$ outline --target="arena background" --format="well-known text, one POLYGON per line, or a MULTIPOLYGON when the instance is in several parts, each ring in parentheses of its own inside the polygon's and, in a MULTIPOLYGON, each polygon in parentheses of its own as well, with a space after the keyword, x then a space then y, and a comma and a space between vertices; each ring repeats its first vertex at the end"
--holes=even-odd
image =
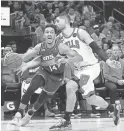
MULTIPOLYGON (((16 19, 15 19, 13 7, 13 3, 12 3, 8 5, 8 1, 1 1, 1 7, 6 7, 10 6, 10 26, 1 26, 1 31, 4 32, 2 36, 1 34, 1 47, 6 47, 7 44, 12 41, 15 41, 17 46, 17 53, 22 53, 26 52, 29 47, 34 47, 37 43, 37 38, 36 34, 34 30, 33 24, 31 23, 33 25, 28 24, 21 29, 19 28, 21 27, 16 27, 15 23, 16 19)), ((124 2, 110 1, 94 1, 96 2, 90 1, 86 1, 85 0, 84 5, 91 5, 93 8, 96 14, 96 21, 95 19, 96 24, 103 24, 109 20, 107 19, 111 16, 115 17, 115 21, 119 22, 123 31, 124 27, 124 2)), ((19 86, 14 88, 15 87, 10 86, 10 88, 8 83, 8 87, 7 89, 4 93, 5 95, 5 99, 4 112, 9 112, 9 114, 15 112, 18 108, 21 96, 21 87, 20 83, 19 86)), ((105 94, 105 100, 106 98, 109 102, 109 98, 107 94, 106 90, 103 85, 103 87, 96 89, 98 94, 105 94)), ((122 109, 123 109, 122 112, 123 114, 124 106, 124 95, 123 88, 122 92, 121 90, 118 95, 119 99, 121 99, 122 109)), ((87 104, 86 103, 84 99, 84 105, 83 110, 84 112, 91 111, 91 107, 87 104)), ((47 1, 47 3, 50 3, 52 1, 47 1)), ((36 94, 34 94, 34 100, 36 94)), ((58 102, 58 100, 60 98, 56 98, 58 102)), ((78 2, 75 2, 75 6, 77 3, 78 2)), ((18 9, 20 7, 17 7, 17 11, 18 9)), ((20 8, 23 10, 23 7, 20 8)), ((47 14, 44 14, 44 15, 45 16, 47 14)), ((45 13, 46 13, 47 12, 42 12, 45 13)), ((46 20, 48 18, 47 16, 46 20)), ((66 4, 67 0, 65 3, 66 4)))

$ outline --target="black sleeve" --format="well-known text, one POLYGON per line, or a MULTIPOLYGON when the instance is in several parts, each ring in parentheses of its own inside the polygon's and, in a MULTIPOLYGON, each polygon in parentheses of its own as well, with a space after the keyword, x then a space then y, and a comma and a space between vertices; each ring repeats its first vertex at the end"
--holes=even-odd
POLYGON ((94 52, 104 61, 106 61, 108 58, 107 54, 101 49, 97 46, 97 45, 94 41, 88 45, 92 48, 93 52, 94 52))

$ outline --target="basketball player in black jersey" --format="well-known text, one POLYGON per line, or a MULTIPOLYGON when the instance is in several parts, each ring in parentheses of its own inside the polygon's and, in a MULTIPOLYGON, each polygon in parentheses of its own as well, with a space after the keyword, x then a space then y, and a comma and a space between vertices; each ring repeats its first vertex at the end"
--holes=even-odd
POLYGON ((11 124, 22 126, 24 126, 29 123, 29 122, 35 111, 36 111, 40 108, 43 103, 47 98, 55 93, 62 83, 63 79, 63 74, 65 67, 71 68, 70 67, 72 66, 67 66, 68 64, 71 65, 73 65, 69 63, 75 63, 79 62, 83 60, 81 56, 76 52, 71 49, 67 46, 63 44, 64 45, 58 44, 60 43, 60 39, 58 38, 56 38, 56 30, 54 25, 47 25, 45 28, 44 32, 44 36, 46 40, 42 43, 39 44, 35 47, 34 47, 32 51, 27 53, 22 56, 23 60, 26 61, 32 57, 36 56, 35 57, 33 60, 25 64, 20 70, 21 74, 23 74, 26 70, 31 68, 34 67, 41 66, 37 74, 33 77, 29 87, 26 92, 22 97, 18 112, 15 115, 14 119, 12 120, 11 124), (22 111, 24 110, 28 103, 32 95, 39 87, 42 87, 42 91, 39 97, 32 108, 26 114, 24 118, 22 118, 22 111), (56 57, 59 53, 63 54, 67 57, 61 57, 61 58, 57 60, 56 57), (39 55, 36 57, 37 53, 39 55))

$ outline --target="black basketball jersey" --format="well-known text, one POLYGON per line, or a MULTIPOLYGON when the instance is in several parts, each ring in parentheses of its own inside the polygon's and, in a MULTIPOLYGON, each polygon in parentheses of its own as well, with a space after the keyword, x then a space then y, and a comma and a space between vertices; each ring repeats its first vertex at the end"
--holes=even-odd
POLYGON ((59 42, 58 44, 58 40, 56 40, 55 43, 54 47, 49 49, 48 49, 45 41, 41 44, 41 48, 39 54, 40 56, 41 54, 41 63, 43 64, 41 64, 44 70, 45 69, 47 72, 55 74, 59 74, 63 73, 61 69, 60 70, 61 66, 59 68, 55 61, 55 58, 58 54, 59 53, 58 46, 59 42))

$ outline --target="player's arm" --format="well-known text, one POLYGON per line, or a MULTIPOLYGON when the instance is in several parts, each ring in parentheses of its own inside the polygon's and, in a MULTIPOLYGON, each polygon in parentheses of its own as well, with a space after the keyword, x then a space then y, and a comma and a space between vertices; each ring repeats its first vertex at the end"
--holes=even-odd
POLYGON ((108 61, 108 56, 107 55, 104 51, 97 46, 97 44, 85 30, 79 29, 78 32, 79 38, 84 42, 91 47, 94 52, 104 61, 106 62, 107 59, 108 61))
POLYGON ((37 56, 38 52, 39 52, 41 47, 41 43, 38 44, 32 49, 23 54, 20 54, 20 55, 22 58, 24 62, 26 62, 33 58, 37 56))
POLYGON ((38 56, 29 62, 22 64, 22 66, 17 70, 17 74, 19 74, 23 75, 24 72, 28 69, 40 66, 41 62, 41 56, 38 56))
POLYGON ((27 68, 30 68, 28 69, 40 66, 41 62, 41 56, 37 56, 37 57, 27 63, 26 64, 27 68))
POLYGON ((73 50, 69 47, 66 45, 62 43, 60 43, 58 47, 59 51, 59 52, 61 55, 65 55, 67 58, 67 62, 70 63, 68 62, 75 63, 83 61, 83 60, 82 56, 77 53, 77 52, 73 50))

